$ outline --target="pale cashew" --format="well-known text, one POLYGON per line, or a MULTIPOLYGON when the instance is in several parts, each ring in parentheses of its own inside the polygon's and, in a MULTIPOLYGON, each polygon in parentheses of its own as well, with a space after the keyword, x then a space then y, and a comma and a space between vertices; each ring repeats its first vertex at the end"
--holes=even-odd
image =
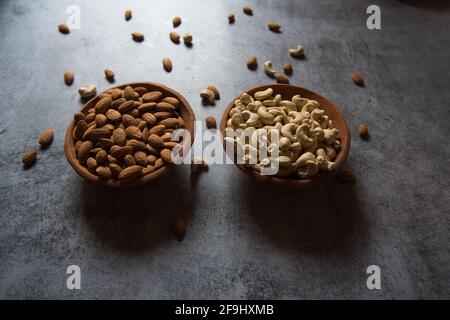
POLYGON ((96 87, 95 85, 91 85, 87 87, 80 87, 78 90, 79 94, 81 98, 87 98, 95 95, 96 93, 96 87))
POLYGON ((262 123, 267 124, 273 124, 274 122, 274 116, 270 113, 268 112, 264 106, 261 106, 257 111, 258 116, 262 123))
POLYGON ((294 123, 288 123, 283 126, 280 131, 282 136, 286 137, 287 138, 292 142, 295 142, 297 139, 295 135, 295 133, 297 129, 297 125, 294 123))
POLYGON ((286 156, 280 156, 278 159, 279 165, 282 167, 287 167, 291 166, 291 162, 292 162, 290 157, 286 156))
POLYGON ((254 102, 253 98, 249 95, 247 93, 243 93, 240 97, 240 100, 243 104, 248 105, 250 103, 254 102))
POLYGON ((247 110, 251 112, 256 112, 258 108, 257 104, 255 103, 249 103, 246 107, 247 110))
POLYGON ((302 108, 309 100, 305 98, 303 98, 299 95, 294 95, 291 100, 295 103, 296 106, 298 111, 301 111, 302 108))
POLYGON ((326 129, 328 126, 328 120, 329 120, 328 116, 324 115, 325 116, 322 116, 319 120, 320 125, 322 129, 326 129))
POLYGON ((264 64, 264 70, 266 74, 270 77, 274 77, 274 76, 276 72, 276 70, 272 68, 272 62, 270 61, 266 61, 264 64))
POLYGON ((276 105, 278 106, 282 100, 282 96, 279 94, 277 94, 274 98, 275 102, 276 100, 276 105))
POLYGON ((215 104, 215 95, 213 91, 209 89, 205 89, 200 92, 200 94, 201 98, 208 102, 210 104, 215 104))
POLYGON ((292 57, 299 58, 304 56, 304 47, 301 45, 299 45, 295 48, 293 48, 289 50, 289 52, 292 57))
POLYGON ((280 105, 281 106, 286 108, 290 111, 288 112, 296 112, 297 110, 296 104, 293 102, 288 100, 284 100, 279 103, 280 105))
POLYGON ((298 124, 302 124, 303 120, 308 118, 310 115, 310 113, 309 112, 305 112, 291 111, 290 113, 289 111, 289 116, 293 117, 292 118, 290 122, 298 124))
POLYGON ((319 143, 320 142, 324 139, 324 130, 320 127, 316 127, 311 130, 311 135, 315 137, 319 143))
POLYGON ((324 110, 316 108, 317 109, 312 110, 311 115, 310 113, 310 118, 315 121, 317 121, 325 114, 324 110))
POLYGON ((303 147, 308 148, 312 146, 314 142, 314 139, 310 138, 308 135, 309 132, 310 134, 310 126, 306 124, 301 124, 297 129, 295 134, 297 138, 302 145, 303 147))
POLYGON ((259 119, 259 115, 256 113, 251 112, 247 110, 242 112, 243 116, 244 114, 248 115, 248 117, 246 121, 246 124, 253 127, 257 125, 259 119))
POLYGON ((324 146, 324 147, 326 154, 330 160, 333 160, 336 156, 336 151, 334 147, 326 146, 324 146))
POLYGON ((316 158, 314 154, 310 152, 305 152, 307 153, 304 153, 296 160, 294 164, 297 168, 305 166, 308 161, 312 161, 315 162, 316 158))
POLYGON ((264 100, 263 103, 264 106, 273 107, 277 106, 277 101, 275 99, 272 99, 268 100, 264 100))
POLYGON ((329 145, 334 143, 336 139, 338 132, 338 130, 336 129, 324 129, 324 141, 329 145))
POLYGON ((271 88, 269 88, 263 91, 259 91, 254 94, 254 98, 257 100, 265 100, 269 98, 273 95, 273 89, 271 88))
POLYGON ((290 149, 292 152, 292 158, 294 161, 297 160, 300 155, 302 151, 302 147, 301 143, 297 142, 295 142, 291 144, 290 149))
POLYGON ((311 113, 314 109, 318 108, 319 105, 317 101, 313 100, 309 100, 302 108, 302 112, 306 111, 307 112, 311 113))
POLYGON ((330 171, 334 170, 335 166, 335 162, 332 162, 325 158, 324 156, 320 155, 318 157, 317 155, 316 162, 317 166, 322 170, 326 171, 330 171))
POLYGON ((234 113, 232 117, 230 119, 230 123, 233 128, 238 128, 240 125, 242 121, 242 116, 240 112, 236 112, 238 113, 234 113))
POLYGON ((306 166, 301 168, 297 171, 298 175, 301 179, 305 179, 310 178, 317 174, 319 169, 315 161, 307 161, 306 164, 306 166))
POLYGON ((279 140, 279 148, 281 152, 284 152, 289 151, 289 150, 291 146, 291 141, 286 137, 281 137, 279 140))

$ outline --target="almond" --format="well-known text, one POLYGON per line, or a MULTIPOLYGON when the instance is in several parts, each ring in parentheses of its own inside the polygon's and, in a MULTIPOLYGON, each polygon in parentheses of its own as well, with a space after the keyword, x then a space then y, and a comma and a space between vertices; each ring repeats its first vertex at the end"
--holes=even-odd
POLYGON ((166 127, 167 126, 163 125, 159 124, 160 125, 157 125, 153 127, 149 130, 149 134, 151 135, 152 134, 160 135, 165 131, 166 127))
POLYGON ((289 79, 285 76, 283 74, 277 73, 275 74, 275 78, 278 83, 289 84, 289 79))
POLYGON ((134 106, 134 102, 133 100, 129 100, 124 102, 118 107, 118 111, 123 114, 123 113, 127 113, 131 110, 132 110, 134 106))
POLYGON ((178 27, 181 23, 182 22, 181 17, 177 16, 176 15, 173 19, 173 26, 174 28, 178 27))
POLYGON ((207 128, 216 128, 216 120, 213 116, 210 116, 206 117, 205 121, 207 126, 207 128))
POLYGON ((173 149, 178 143, 179 142, 173 141, 166 141, 168 142, 164 142, 163 144, 165 148, 173 149))
POLYGON ((82 139, 84 134, 88 128, 86 121, 82 120, 80 120, 76 126, 75 129, 74 133, 74 137, 76 140, 80 140, 82 139))
POLYGON ((128 114, 124 114, 123 116, 122 114, 122 122, 125 127, 132 126, 137 126, 137 120, 132 116, 128 114))
POLYGON ((102 127, 100 128, 96 128, 92 129, 90 128, 85 132, 83 136, 83 140, 89 140, 94 141, 98 140, 102 138, 109 138, 111 134, 110 130, 108 128, 102 127))
POLYGON ((156 112, 153 114, 152 115, 157 118, 154 120, 158 119, 159 119, 159 120, 168 118, 172 117, 173 114, 170 112, 162 111, 160 112, 156 112))
POLYGON ((144 87, 137 87, 133 89, 135 90, 134 91, 140 95, 138 96, 142 96, 148 92, 148 90, 144 87))
POLYGON ((111 151, 111 155, 116 158, 118 159, 122 159, 125 155, 133 153, 133 148, 130 146, 124 146, 122 147, 118 147, 111 151))
POLYGON ((155 171, 156 170, 154 166, 152 165, 147 165, 142 171, 142 175, 146 175, 151 173, 155 171))
POLYGON ((104 71, 106 79, 110 82, 114 82, 115 80, 115 75, 113 71, 114 70, 109 69, 105 69, 104 71))
POLYGON ((136 94, 131 86, 128 86, 124 89, 123 93, 123 97, 127 100, 134 100, 136 96, 136 94))
POLYGON ((108 150, 114 145, 114 142, 110 139, 104 138, 100 138, 98 141, 98 143, 103 149, 108 150))
POLYGON ((157 108, 156 107, 157 103, 155 102, 147 102, 149 103, 145 103, 139 106, 138 109, 139 112, 142 113, 148 112, 153 110, 157 108))
POLYGON ((230 24, 233 24, 235 21, 235 15, 231 13, 231 14, 228 15, 228 20, 230 24))
POLYGON ((147 124, 152 125, 156 123, 157 121, 157 120, 156 116, 151 113, 147 113, 149 112, 145 113, 141 116, 142 118, 147 124))
POLYGON ((172 63, 170 59, 168 58, 164 58, 162 62, 163 64, 164 70, 168 72, 171 72, 172 68, 172 63))
POLYGON ((357 72, 353 72, 351 76, 354 83, 359 86, 362 87, 365 85, 364 82, 364 80, 361 74, 357 72))
POLYGON ((180 43, 180 37, 179 33, 175 32, 170 32, 169 37, 170 35, 170 39, 173 43, 178 44, 180 43))
POLYGON ((251 7, 249 6, 244 6, 243 8, 243 12, 248 15, 253 15, 253 11, 251 7))
POLYGON ((109 97, 105 97, 97 102, 95 106, 95 110, 97 114, 98 113, 104 114, 110 108, 112 101, 113 100, 109 97))
POLYGON ((132 17, 132 11, 129 9, 127 9, 124 13, 124 17, 126 21, 129 21, 132 17))
POLYGON ((157 158, 156 156, 152 154, 153 155, 148 155, 147 158, 147 163, 153 165, 155 162, 157 158))
POLYGON ((64 73, 64 79, 65 83, 69 86, 73 83, 74 79, 74 75, 72 71, 67 71, 65 72, 64 73))
POLYGON ((145 127, 142 131, 141 129, 142 133, 142 139, 143 141, 147 141, 149 135, 149 131, 148 127, 145 127))
POLYGON ((166 98, 162 99, 162 102, 166 102, 172 105, 176 108, 178 108, 180 103, 180 102, 177 98, 173 97, 164 97, 166 98))
POLYGON ((139 166, 131 166, 122 170, 119 175, 119 179, 122 183, 127 182, 134 180, 139 177, 141 173, 143 168, 139 166))
POLYGON ((108 179, 112 177, 112 173, 109 167, 105 166, 99 166, 98 168, 97 166, 96 172, 99 177, 103 179, 108 179))
POLYGON ((86 116, 82 113, 80 112, 76 112, 74 115, 74 121, 75 125, 78 124, 79 121, 84 120, 85 120, 86 116))
POLYGON ((122 167, 116 163, 111 163, 110 162, 109 167, 111 170, 113 176, 117 178, 120 174, 122 170, 122 167))
POLYGON ((287 63, 283 65, 283 69, 285 74, 289 76, 292 75, 293 71, 293 67, 292 64, 288 63, 287 63))
POLYGON ((66 34, 70 33, 70 31, 69 27, 65 24, 60 24, 59 26, 58 24, 58 29, 61 33, 66 34))
POLYGON ((162 151, 161 149, 160 155, 163 160, 167 163, 172 163, 172 153, 170 149, 163 149, 162 151))
POLYGON ((162 96, 163 95, 162 92, 158 91, 154 91, 147 93, 142 96, 143 100, 144 103, 151 102, 155 102, 159 100, 162 96))
POLYGON ((156 110, 159 111, 175 111, 176 107, 167 102, 159 102, 156 106, 156 110))
POLYGON ((97 162, 94 157, 89 157, 86 162, 86 165, 89 171, 93 173, 96 171, 97 167, 97 162))
POLYGON ((102 164, 107 161, 107 152, 103 149, 98 152, 97 153, 95 157, 95 159, 98 164, 102 164))
POLYGON ((158 169, 164 166, 164 160, 161 158, 157 158, 154 164, 155 169, 158 169))
POLYGON ((184 240, 186 228, 184 220, 181 216, 178 216, 174 219, 173 228, 176 238, 180 241, 184 240))
POLYGON ((207 89, 211 90, 214 94, 215 95, 215 99, 218 100, 220 99, 220 93, 218 89, 213 85, 208 85, 207 89))
POLYGON ((137 164, 144 167, 147 165, 147 154, 145 152, 141 151, 138 151, 134 153, 134 157, 136 164, 137 164))
POLYGON ((369 137, 368 126, 364 124, 360 124, 358 127, 358 134, 359 134, 361 138, 366 139, 369 137))
POLYGON ((251 70, 256 70, 257 66, 257 60, 256 56, 253 56, 248 59, 247 59, 246 63, 248 68, 251 70))
POLYGON ((78 150, 78 154, 77 156, 80 162, 80 163, 84 163, 87 159, 89 155, 89 150, 90 152, 93 148, 93 144, 92 141, 86 140, 88 141, 84 141, 80 146, 78 150))
POLYGON ((22 157, 22 162, 24 166, 24 167, 28 167, 32 166, 35 162, 36 161, 37 151, 34 149, 29 149, 22 157))
MULTIPOLYGON (((126 99, 122 97, 123 93, 121 90, 120 94, 120 98, 118 98, 112 102, 111 107, 112 109, 116 109, 117 110, 120 105, 124 102, 126 101, 126 99)), ((114 95, 113 98, 114 100, 114 95)))
POLYGON ((101 127, 105 125, 107 121, 108 120, 104 114, 98 114, 95 116, 95 120, 97 127, 101 127))
POLYGON ((136 165, 136 162, 134 157, 132 156, 134 155, 129 154, 125 156, 123 161, 126 167, 128 167, 136 165))
POLYGON ((54 134, 52 129, 50 128, 48 128, 40 134, 38 141, 39 143, 42 147, 46 147, 50 145, 52 143, 54 134))
POLYGON ((163 125, 167 128, 171 128, 176 127, 179 125, 178 119, 174 118, 168 118, 161 121, 160 121, 159 125, 163 125))
POLYGON ((267 25, 269 30, 273 32, 279 33, 281 28, 281 27, 282 26, 277 23, 273 22, 269 22, 267 25))
POLYGON ((131 147, 135 150, 146 151, 147 149, 146 144, 144 142, 134 139, 128 139, 130 140, 126 141, 126 145, 131 147))
POLYGON ((144 34, 140 32, 133 32, 132 35, 132 39, 137 42, 141 42, 144 41, 144 34))
POLYGON ((114 143, 115 144, 121 146, 125 145, 125 144, 127 137, 125 130, 121 128, 118 128, 114 130, 112 134, 112 140, 114 143))
POLYGON ((128 138, 133 139, 139 140, 142 138, 142 134, 140 129, 138 127, 134 126, 130 126, 125 129, 125 133, 126 132, 128 138))
POLYGON ((143 131, 145 127, 146 129, 147 124, 144 120, 140 120, 140 121, 137 127, 139 128, 139 131, 140 129, 142 134, 142 129, 143 131))
POLYGON ((149 144, 154 147, 156 148, 160 148, 163 147, 163 143, 164 143, 163 139, 159 136, 155 134, 151 134, 148 139, 149 144))
POLYGON ((356 177, 354 171, 349 169, 348 170, 344 170, 336 174, 336 177, 335 175, 336 180, 343 182, 354 182, 356 181, 356 177))
POLYGON ((106 117, 109 121, 114 122, 120 121, 122 117, 121 113, 118 111, 113 109, 109 109, 106 113, 106 117))

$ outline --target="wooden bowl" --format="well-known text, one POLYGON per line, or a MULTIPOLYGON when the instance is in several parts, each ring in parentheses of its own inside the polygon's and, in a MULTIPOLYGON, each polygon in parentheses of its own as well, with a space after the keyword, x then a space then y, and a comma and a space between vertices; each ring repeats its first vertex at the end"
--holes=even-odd
MULTIPOLYGON (((247 167, 242 164, 236 163, 236 159, 233 159, 236 166, 242 171, 260 181, 288 187, 308 187, 335 174, 341 168, 347 157, 349 152, 351 139, 348 127, 344 117, 340 109, 329 100, 314 92, 304 88, 285 84, 269 84, 252 88, 246 92, 253 97, 254 92, 266 90, 268 88, 272 88, 275 94, 281 94, 284 99, 291 99, 294 95, 299 94, 303 97, 315 100, 320 103, 320 108, 324 110, 329 119, 333 121, 335 126, 339 131, 339 138, 341 141, 341 147, 335 159, 336 168, 330 172, 321 171, 315 176, 310 179, 298 179, 291 177, 282 178, 274 176, 262 175, 250 167, 247 167)), ((222 116, 220 124, 220 128, 222 136, 223 147, 225 148, 224 135, 225 137, 225 129, 229 113, 234 106, 234 100, 239 99, 239 96, 230 102, 222 116)))
MULTIPOLYGON (((116 179, 111 179, 107 180, 101 179, 97 176, 89 172, 87 168, 80 164, 76 156, 73 137, 74 121, 71 121, 66 131, 64 149, 67 159, 70 164, 79 175, 89 181, 102 185, 104 185, 115 188, 127 188, 147 184, 166 173, 174 165, 166 165, 158 169, 151 173, 127 183, 123 183, 116 179)), ((170 88, 162 84, 147 82, 135 82, 121 85, 105 90, 104 93, 108 90, 115 88, 123 89, 128 86, 134 87, 144 87, 151 91, 161 91, 166 96, 176 97, 180 102, 178 113, 184 121, 184 128, 190 132, 191 136, 191 146, 194 140, 195 134, 194 127, 195 117, 194 113, 186 99, 181 94, 170 88)), ((99 95, 91 99, 81 108, 80 112, 87 112, 89 109, 94 107, 99 100, 99 95)))

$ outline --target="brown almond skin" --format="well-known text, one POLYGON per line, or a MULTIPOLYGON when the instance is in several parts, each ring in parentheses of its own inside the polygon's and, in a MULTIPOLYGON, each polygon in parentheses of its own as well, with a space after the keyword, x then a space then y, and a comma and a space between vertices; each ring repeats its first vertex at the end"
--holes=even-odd
POLYGON ((76 126, 74 132, 74 137, 76 140, 80 140, 82 139, 84 134, 88 128, 86 121, 82 120, 80 120, 76 126))
POLYGON ((156 106, 156 110, 159 111, 166 111, 170 112, 175 111, 176 107, 171 104, 167 102, 159 102, 156 106))
POLYGON ((157 119, 155 115, 151 113, 143 113, 141 117, 147 124, 152 125, 156 123, 157 121, 157 119))
POLYGON ((172 63, 170 59, 168 58, 164 58, 162 62, 163 64, 164 70, 168 72, 171 72, 172 70, 172 63))
POLYGON ((116 110, 112 109, 109 109, 106 113, 106 118, 110 121, 115 122, 120 121, 122 116, 120 112, 116 110))
POLYGON ((155 134, 151 134, 148 139, 149 144, 155 148, 160 148, 164 146, 164 142, 162 138, 159 136, 155 134))
POLYGON ((269 22, 268 25, 267 24, 269 30, 276 33, 279 33, 281 28, 281 25, 278 24, 273 22, 269 22))
POLYGON ((133 100, 129 100, 124 102, 118 107, 118 112, 122 113, 123 114, 129 112, 132 108, 133 110, 134 105, 134 101, 133 100))
POLYGON ((253 15, 253 11, 251 7, 249 6, 244 6, 243 11, 245 14, 249 15, 253 15))
POLYGON ((291 76, 293 73, 293 68, 292 64, 288 63, 287 63, 283 65, 283 69, 285 74, 289 76, 291 76))
POLYGON ((207 128, 215 128, 217 127, 216 123, 216 119, 212 116, 208 116, 207 118, 206 116, 205 123, 206 121, 207 128))
POLYGON ((69 27, 65 24, 60 24, 59 26, 58 24, 58 29, 61 33, 65 34, 69 34, 70 32, 70 31, 69 27))
POLYGON ((174 219, 174 223, 173 226, 175 235, 178 240, 179 241, 181 242, 184 238, 186 229, 184 219, 180 217, 182 216, 178 216, 174 219))
POLYGON ((80 162, 80 163, 84 163, 87 159, 89 156, 89 152, 93 149, 93 145, 92 141, 87 140, 87 141, 82 142, 78 150, 78 152, 77 156, 80 162))
POLYGON ((170 32, 169 36, 171 41, 176 44, 179 44, 180 42, 180 37, 179 33, 175 32, 170 32))
POLYGON ((363 87, 365 86, 364 80, 361 74, 357 72, 353 72, 351 77, 352 77, 353 82, 358 86, 363 87))
POLYGON ((150 129, 149 132, 150 135, 154 134, 159 135, 163 133, 165 131, 166 127, 167 126, 159 124, 155 126, 150 129))
POLYGON ((140 176, 143 169, 142 167, 138 166, 131 166, 122 170, 119 175, 119 180, 122 182, 127 182, 132 181, 139 177, 140 176))
POLYGON ((23 155, 21 161, 22 159, 23 166, 27 168, 32 166, 35 162, 36 161, 37 151, 34 149, 30 149, 23 155))
POLYGON ((109 69, 105 69, 104 71, 106 79, 110 82, 111 82, 111 83, 115 81, 115 74, 113 70, 109 69))
POLYGON ((130 139, 126 141, 126 146, 130 146, 136 151, 146 151, 147 149, 146 145, 144 142, 134 139, 130 139))
POLYGON ((289 79, 285 76, 282 74, 277 73, 276 75, 275 73, 275 78, 278 83, 289 84, 289 79))
POLYGON ((52 129, 50 128, 49 128, 44 131, 43 131, 39 137, 38 141, 39 143, 42 147, 46 147, 50 145, 52 143, 54 134, 52 129))
POLYGON ((173 19, 173 26, 174 28, 178 27, 181 23, 182 22, 181 17, 177 16, 176 15, 173 19))
POLYGON ((368 126, 365 124, 360 124, 358 127, 358 134, 359 134, 361 138, 366 139, 368 139, 369 135, 368 126))
POLYGON ((148 93, 147 93, 142 96, 143 102, 146 103, 153 102, 157 102, 162 96, 163 95, 162 92, 158 91, 153 91, 148 93))
POLYGON ((179 126, 179 123, 177 118, 166 118, 168 119, 164 119, 159 122, 160 125, 164 125, 167 128, 171 128, 179 126))
POLYGON ((220 93, 216 86, 215 86, 211 84, 209 85, 208 85, 207 89, 212 90, 210 91, 214 92, 215 98, 216 100, 220 100, 220 93))
POLYGON ((126 21, 129 21, 132 17, 132 11, 129 9, 127 9, 124 13, 124 17, 126 21))
POLYGON ((67 85, 69 86, 73 84, 74 80, 74 76, 73 72, 69 70, 69 71, 64 72, 64 80, 66 84, 67 85))
POLYGON ((231 14, 228 15, 228 20, 230 24, 233 24, 235 21, 235 15, 231 13, 231 14))
POLYGON ((353 170, 349 169, 348 169, 340 172, 335 175, 335 179, 342 182, 349 182, 353 183, 356 182, 356 176, 353 170))
POLYGON ((170 149, 162 149, 160 153, 161 158, 167 163, 172 163, 172 153, 170 149))
POLYGON ((139 140, 142 138, 142 134, 139 128, 135 126, 130 126, 125 129, 126 134, 129 139, 134 139, 139 140))
POLYGON ((79 121, 84 120, 85 120, 86 116, 82 113, 80 112, 76 112, 74 115, 74 123, 77 124, 78 124, 79 121))
POLYGON ((96 168, 96 173, 100 178, 104 179, 108 179, 112 177, 112 173, 110 168, 106 166, 100 166, 96 168))
POLYGON ((95 108, 96 113, 102 114, 106 113, 109 108, 110 108, 112 101, 111 97, 108 96, 103 98, 99 101, 96 103, 95 108))
POLYGON ((141 42, 144 41, 144 34, 140 32, 133 32, 132 35, 132 39, 137 42, 141 42))
POLYGON ((135 96, 135 94, 134 89, 130 86, 128 86, 124 89, 123 96, 126 100, 134 100, 135 96))
POLYGON ((162 99, 162 102, 166 102, 172 105, 176 108, 178 108, 180 103, 178 99, 174 97, 164 97, 166 98, 162 99))
POLYGON ((250 70, 256 70, 257 68, 257 57, 255 56, 250 57, 246 62, 247 66, 250 70))

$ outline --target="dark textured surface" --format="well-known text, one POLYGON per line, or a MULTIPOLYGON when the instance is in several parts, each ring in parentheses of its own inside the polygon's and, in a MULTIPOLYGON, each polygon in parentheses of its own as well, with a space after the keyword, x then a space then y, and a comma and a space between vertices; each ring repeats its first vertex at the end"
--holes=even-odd
POLYGON ((382 12, 382 30, 370 31, 365 26, 367 1, 246 1, 254 7, 254 17, 241 14, 244 3, 221 1, 150 1, 19 1, 0 1, 0 147, 0 207, 0 298, 369 298, 450 298, 449 248, 450 180, 449 114, 450 9, 445 3, 430 1, 378 1, 382 12), (104 67, 115 69, 117 83, 147 80, 164 83, 181 92, 190 102, 199 120, 211 114, 219 119, 228 101, 247 88, 269 82, 262 70, 262 63, 270 58, 276 67, 289 61, 295 65, 291 82, 324 94, 343 109, 354 136, 347 166, 355 168, 359 179, 355 185, 333 184, 306 190, 287 190, 256 184, 232 165, 216 165, 193 181, 186 165, 153 185, 139 189, 118 191, 91 186, 79 178, 65 160, 63 142, 65 129, 74 112, 80 107, 76 87, 95 83, 101 91, 109 86, 103 75, 104 67), (39 152, 36 166, 29 170, 21 169, 20 154, 36 144, 38 133, 49 126, 55 129, 55 141, 47 151, 39 152), (67 19, 66 8, 71 3, 81 7, 81 28, 64 37, 55 27, 67 19), (176 31, 193 33, 194 48, 170 43, 171 16, 182 15, 183 23, 176 31), (220 87, 222 98, 215 107, 202 106, 197 93, 211 82, 220 87), (74 263, 82 267, 82 290, 66 290, 66 267, 74 263), (382 290, 367 290, 365 269, 373 263, 382 267, 382 290), (174 215, 182 214, 187 222, 186 238, 180 244, 169 230, 174 215), (287 49, 303 42, 308 58, 298 62, 288 56, 287 49), (367 122, 371 133, 370 142, 360 140, 355 131, 360 122, 367 122), (366 88, 356 87, 349 78, 355 68, 365 76, 366 88), (261 65, 255 73, 245 69, 246 57, 256 54, 261 65), (265 26, 268 20, 275 20, 284 26, 281 34, 270 33, 265 26), (67 68, 75 72, 75 85, 67 87, 61 77, 67 68), (164 56, 170 56, 175 66, 170 74, 163 72, 161 61, 164 56), (147 40, 139 44, 131 41, 130 31, 144 31, 147 40), (133 19, 125 23, 122 12, 129 7, 133 9, 133 19), (226 18, 229 12, 236 12, 236 23, 229 26, 226 18))

